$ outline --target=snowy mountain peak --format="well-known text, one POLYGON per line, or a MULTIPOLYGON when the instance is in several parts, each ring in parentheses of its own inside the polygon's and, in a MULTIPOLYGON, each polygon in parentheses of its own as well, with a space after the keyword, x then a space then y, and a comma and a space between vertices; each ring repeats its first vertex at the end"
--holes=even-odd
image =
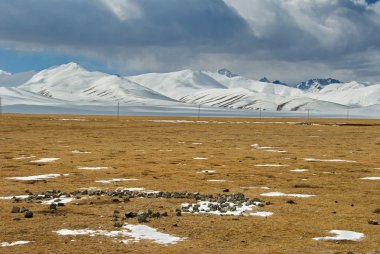
POLYGON ((332 84, 338 84, 342 83, 342 82, 336 79, 330 78, 326 78, 328 79, 311 79, 307 81, 303 82, 302 82, 296 86, 298 88, 302 90, 311 91, 309 92, 314 92, 322 90, 325 86, 332 84))
POLYGON ((0 71, 0 75, 4 75, 8 76, 12 74, 11 73, 1 70, 0 71))
POLYGON ((223 75, 229 78, 235 77, 240 75, 235 74, 229 70, 225 68, 222 69, 218 70, 217 72, 221 75, 223 75))
POLYGON ((64 71, 62 70, 69 71, 74 71, 81 70, 85 70, 85 68, 84 68, 78 64, 74 62, 68 62, 70 63, 59 65, 60 66, 55 66, 49 69, 64 71))

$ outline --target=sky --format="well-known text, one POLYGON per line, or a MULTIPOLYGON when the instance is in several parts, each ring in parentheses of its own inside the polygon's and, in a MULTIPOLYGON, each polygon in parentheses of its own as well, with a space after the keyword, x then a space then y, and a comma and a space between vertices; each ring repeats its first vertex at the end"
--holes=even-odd
POLYGON ((293 83, 317 77, 332 77, 347 81, 352 80, 374 82, 380 82, 380 2, 372 0, 196 0, 5 0, 0 0, 0 69, 13 73, 32 70, 38 70, 69 62, 76 62, 88 69, 123 75, 131 75, 149 72, 166 72, 187 69, 216 71, 221 68, 226 68, 241 75, 258 79, 265 76, 272 80, 278 79, 286 82, 293 83))

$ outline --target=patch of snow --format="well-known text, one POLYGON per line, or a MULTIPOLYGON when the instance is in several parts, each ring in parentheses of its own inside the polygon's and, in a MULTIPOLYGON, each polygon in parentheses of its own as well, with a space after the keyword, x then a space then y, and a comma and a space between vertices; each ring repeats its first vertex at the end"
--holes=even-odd
POLYGON ((78 169, 85 170, 102 170, 111 169, 111 167, 92 167, 78 166, 78 169))
POLYGON ((194 145, 201 145, 203 143, 193 142, 195 143, 191 143, 194 145))
POLYGON ((261 211, 262 212, 257 212, 251 213, 248 215, 255 216, 264 217, 268 217, 273 215, 273 212, 269 212, 261 211))
POLYGON ((28 195, 19 195, 17 196, 0 196, 0 200, 11 200, 12 198, 23 199, 27 198, 30 196, 28 195))
MULTIPOLYGON (((45 205, 49 205, 53 203, 65 203, 63 204, 69 203, 75 200, 77 200, 73 197, 58 197, 60 198, 56 198, 48 200, 42 201, 41 204, 45 205)), ((84 199, 83 197, 82 199, 84 199)))
POLYGON ((354 232, 355 231, 337 230, 332 230, 328 232, 331 234, 335 234, 336 236, 317 237, 313 238, 313 240, 343 240, 356 241, 361 239, 366 236, 362 233, 354 232))
POLYGON ((78 150, 75 150, 71 151, 71 153, 76 154, 90 154, 93 152, 83 151, 78 150))
POLYGON ((31 156, 20 155, 22 156, 13 158, 14 160, 18 160, 29 159, 34 158, 36 157, 31 155, 31 156))
POLYGON ((196 157, 192 159, 196 160, 206 160, 209 158, 201 157, 196 157))
POLYGON ((292 172, 305 172, 309 170, 307 169, 295 169, 291 170, 288 171, 292 172))
POLYGON ((241 187, 239 188, 246 189, 258 189, 258 188, 262 189, 266 189, 267 190, 271 188, 264 186, 260 187, 241 187))
POLYGON ((53 162, 58 160, 61 158, 39 158, 41 159, 30 161, 33 163, 44 163, 53 162))
POLYGON ((359 179, 368 180, 380 180, 380 177, 364 177, 362 178, 359 179))
POLYGON ((135 181, 140 179, 130 178, 132 179, 124 178, 113 178, 115 179, 105 180, 99 180, 94 182, 107 184, 109 183, 116 182, 131 181, 135 181))
POLYGON ((144 225, 134 225, 128 224, 124 226, 123 225, 123 229, 118 231, 94 230, 84 229, 74 230, 64 229, 56 231, 52 231, 60 235, 74 235, 72 236, 81 235, 97 236, 116 237, 126 237, 128 238, 121 241, 124 243, 129 243, 130 241, 137 242, 144 240, 149 240, 155 243, 165 245, 171 244, 175 244, 186 239, 184 238, 173 236, 169 234, 159 232, 154 228, 144 225))
POLYGON ((63 121, 89 121, 86 119, 72 118, 61 118, 56 120, 63 121))
POLYGON ((226 180, 210 179, 212 180, 206 180, 209 182, 226 182, 226 180))
POLYGON ((1 242, 0 245, 2 247, 9 247, 17 245, 22 245, 30 243, 30 241, 16 241, 14 242, 1 242))
POLYGON ((261 196, 272 197, 293 197, 306 198, 313 197, 316 195, 306 194, 287 194, 280 192, 268 192, 270 193, 265 193, 261 194, 261 196))
POLYGON ((131 188, 119 188, 116 190, 124 190, 133 192, 136 191, 142 191, 146 189, 142 187, 133 187, 131 188))
POLYGON ((337 159, 322 159, 308 158, 304 158, 305 161, 312 162, 346 162, 355 163, 356 161, 349 160, 337 159))
POLYGON ((18 177, 7 177, 6 179, 16 180, 23 181, 35 181, 48 179, 55 178, 60 176, 60 174, 46 174, 44 175, 36 175, 32 176, 18 177))
POLYGON ((216 170, 203 170, 199 172, 197 173, 200 173, 212 174, 216 173, 216 170))
POLYGON ((258 164, 254 166, 259 167, 286 167, 290 165, 275 164, 258 164))

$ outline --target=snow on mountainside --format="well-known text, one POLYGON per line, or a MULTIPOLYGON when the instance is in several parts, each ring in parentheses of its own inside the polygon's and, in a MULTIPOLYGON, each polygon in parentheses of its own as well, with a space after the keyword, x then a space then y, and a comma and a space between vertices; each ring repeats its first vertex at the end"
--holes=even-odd
POLYGON ((329 78, 325 79, 311 79, 307 81, 303 82, 302 82, 296 86, 299 89, 307 91, 316 92, 323 89, 325 87, 332 84, 336 84, 343 83, 340 81, 335 79, 329 78))
POLYGON ((184 70, 182 71, 167 73, 153 73, 145 74, 137 76, 132 76, 126 77, 129 79, 153 90, 177 100, 184 96, 204 89, 219 88, 225 89, 225 87, 221 84, 208 75, 201 71, 184 70))
POLYGON ((93 102, 106 101, 114 101, 118 100, 126 102, 149 100, 170 100, 170 99, 158 93, 122 77, 120 77, 99 72, 91 72, 74 63, 70 63, 50 68, 42 71, 33 76, 30 80, 21 86, 20 88, 40 94, 49 97, 72 101, 89 101, 93 102))
POLYGON ((2 100, 2 104, 7 105, 23 104, 30 105, 57 105, 63 103, 63 101, 56 99, 48 98, 42 95, 27 91, 19 88, 13 87, 0 87, 0 93, 2 100))
POLYGON ((0 87, 15 87, 20 85, 24 83, 30 79, 35 73, 34 71, 13 74, 6 72, 0 70, 0 87))
POLYGON ((348 83, 332 85, 323 89, 318 93, 309 93, 308 97, 320 100, 332 102, 342 104, 353 107, 357 107, 368 106, 380 103, 380 84, 373 85, 369 86, 362 85, 355 82, 348 83))

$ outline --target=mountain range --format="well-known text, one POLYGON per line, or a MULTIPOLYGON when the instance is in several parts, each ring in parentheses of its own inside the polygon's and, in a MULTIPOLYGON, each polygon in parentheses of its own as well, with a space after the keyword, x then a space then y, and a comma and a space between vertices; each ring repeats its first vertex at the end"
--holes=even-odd
POLYGON ((8 106, 11 112, 11 107, 32 105, 58 107, 69 107, 73 105, 85 105, 89 108, 113 106, 116 102, 131 106, 162 107, 169 109, 189 108, 200 105, 211 110, 217 108, 225 110, 230 109, 261 110, 281 112, 300 112, 304 111, 325 112, 329 113, 334 112, 344 114, 348 109, 360 112, 369 112, 375 115, 379 113, 380 105, 380 83, 370 85, 353 81, 345 82, 330 78, 326 79, 314 79, 292 86, 277 80, 273 82, 266 78, 258 81, 238 75, 226 69, 222 69, 216 72, 187 70, 167 73, 149 73, 136 76, 121 76, 88 70, 75 63, 68 63, 43 70, 39 72, 29 72, 14 74, 0 71, 0 93, 3 105, 8 106))

